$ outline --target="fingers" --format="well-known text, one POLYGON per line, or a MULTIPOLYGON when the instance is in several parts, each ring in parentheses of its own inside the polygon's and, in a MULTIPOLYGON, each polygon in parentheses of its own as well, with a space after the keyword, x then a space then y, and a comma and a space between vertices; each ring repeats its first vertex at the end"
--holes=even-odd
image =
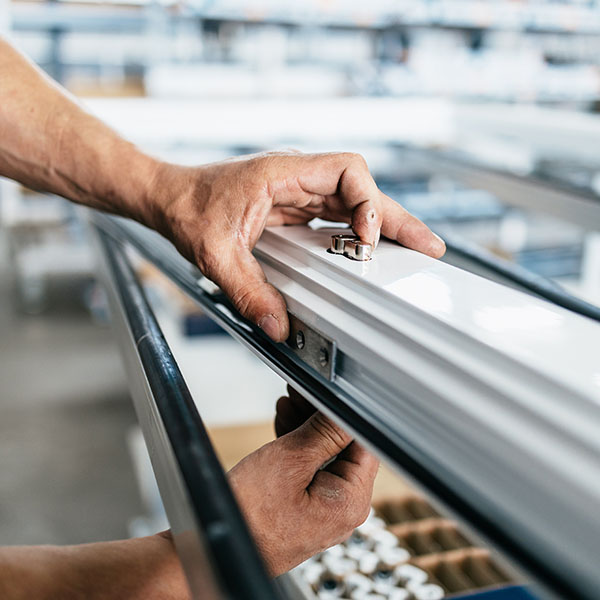
MULTIPOLYGON (((282 435, 290 431, 296 431, 296 443, 305 445, 303 452, 309 455, 309 470, 322 468, 323 464, 330 463, 322 470, 341 478, 349 484, 363 486, 370 495, 379 464, 378 460, 359 443, 352 441, 351 436, 307 402, 295 389, 287 385, 289 397, 280 398, 277 407, 279 422, 275 427, 279 427, 282 435)), ((315 478, 313 483, 319 479, 315 478)))
POLYGON ((374 483, 379 463, 354 441, 347 449, 354 451, 354 449, 363 455, 357 463, 339 458, 335 460, 324 469, 318 472, 309 486, 307 492, 311 499, 317 501, 323 507, 330 519, 332 518, 332 510, 337 504, 337 519, 341 521, 335 524, 341 537, 340 541, 348 537, 351 531, 363 523, 367 517, 370 509, 374 483))
POLYGON ((444 255, 446 249, 445 243, 422 222, 389 197, 380 192, 382 211, 382 232, 384 236, 398 242, 404 246, 421 252, 435 258, 439 258, 444 255))
POLYGON ((343 451, 351 443, 352 438, 342 429, 320 412, 315 412, 304 424, 285 436, 286 444, 289 450, 298 456, 297 466, 301 471, 298 475, 304 488, 308 487, 317 471, 326 463, 343 451))
POLYGON ((275 424, 275 431, 277 436, 280 437, 296 429, 315 413, 316 409, 292 388, 288 385, 288 392, 290 396, 281 397, 277 402, 275 424))
POLYGON ((307 206, 306 208, 300 209, 293 207, 275 207, 269 214, 267 221, 267 226, 291 225, 298 224, 305 224, 317 216, 322 212, 322 207, 318 206, 307 206))
POLYGON ((312 499, 318 499, 329 513, 333 502, 342 502, 344 522, 348 532, 362 524, 367 517, 370 507, 374 483, 379 464, 377 459, 356 442, 352 443, 324 468, 316 473, 307 490, 312 499))
POLYGON ((369 171, 365 160, 359 155, 348 155, 347 164, 341 174, 339 182, 339 193, 343 206, 352 213, 351 225, 354 232, 365 242, 375 244, 378 239, 382 221, 380 206, 380 193, 369 171))
POLYGON ((205 275, 219 285, 241 314, 261 327, 269 337, 278 342, 288 339, 289 325, 285 303, 281 295, 267 282, 262 270, 250 251, 266 224, 305 223, 315 215, 330 216, 341 212, 341 220, 350 219, 353 230, 363 241, 376 245, 380 232, 406 246, 434 257, 443 256, 445 244, 421 222, 379 191, 361 155, 347 154, 303 155, 292 154, 257 157, 245 162, 227 163, 227 169, 234 164, 234 173, 229 177, 224 175, 211 184, 217 197, 230 187, 235 175, 243 181, 266 177, 266 184, 256 193, 256 183, 246 186, 250 195, 258 193, 258 197, 250 201, 244 196, 245 208, 239 222, 234 219, 224 224, 222 210, 217 211, 208 221, 220 225, 213 239, 221 240, 216 250, 210 246, 210 252, 195 251, 197 262, 205 275), (231 236, 223 236, 223 227, 232 229, 231 236), (241 175, 235 169, 242 169, 241 175))
POLYGON ((352 229, 363 241, 377 245, 380 231, 385 236, 398 242, 406 247, 419 251, 435 258, 440 258, 445 252, 445 243, 423 223, 379 190, 369 172, 366 164, 363 158, 353 160, 343 172, 340 178, 339 191, 343 205, 352 211, 352 229))
MULTIPOLYGON (((301 158, 303 164, 299 165, 298 186, 307 196, 313 197, 318 195, 330 202, 336 197, 340 199, 345 216, 352 216, 352 224, 356 234, 364 241, 371 243, 375 242, 381 223, 381 216, 379 206, 379 191, 370 173, 363 157, 357 154, 349 153, 312 154, 301 158)), ((322 207, 325 213, 330 212, 326 207, 322 207)))
POLYGON ((198 261, 204 274, 218 285, 229 298, 242 316, 255 323, 272 339, 277 342, 285 341, 289 334, 289 325, 286 306, 283 298, 275 288, 267 282, 264 274, 260 266, 247 247, 232 248, 231 246, 220 246, 222 252, 214 251, 209 255, 200 257, 198 261))
POLYGON ((364 158, 357 154, 344 153, 328 155, 315 155, 306 158, 310 171, 304 173, 300 180, 301 188, 308 193, 320 194, 327 198, 327 205, 324 209, 324 216, 329 217, 333 214, 351 215, 351 224, 354 231, 363 241, 376 245, 379 239, 379 232, 407 247, 424 253, 435 258, 443 256, 446 244, 424 224, 379 190, 369 171, 364 158))
POLYGON ((336 475, 354 485, 363 485, 372 491, 372 486, 379 467, 379 462, 376 457, 369 452, 361 445, 354 441, 342 452, 338 456, 335 460, 325 467, 325 470, 336 475))

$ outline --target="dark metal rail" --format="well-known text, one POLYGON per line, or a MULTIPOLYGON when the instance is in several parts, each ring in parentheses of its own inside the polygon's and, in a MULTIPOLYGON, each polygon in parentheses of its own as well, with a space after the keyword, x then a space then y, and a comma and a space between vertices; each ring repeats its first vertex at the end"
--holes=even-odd
MULTIPOLYGON (((185 495, 174 500, 191 507, 192 522, 172 524, 177 549, 185 554, 191 543, 196 546, 195 552, 202 551, 196 538, 196 529, 201 532, 203 545, 211 568, 203 570, 202 577, 198 578, 200 565, 189 560, 189 556, 181 556, 194 597, 205 599, 274 600, 279 597, 266 573, 264 566, 234 497, 182 375, 132 269, 120 243, 98 229, 99 242, 111 282, 112 291, 124 314, 137 359, 147 381, 151 411, 159 420, 151 427, 142 428, 152 457, 153 451, 172 453, 174 463, 184 485, 185 495), (165 438, 154 430, 164 428, 165 438), (156 447, 162 443, 166 444, 161 448, 156 447)), ((163 498, 177 493, 169 479, 174 474, 160 472, 154 464, 163 498)), ((135 405, 141 420, 147 419, 145 406, 135 405)))

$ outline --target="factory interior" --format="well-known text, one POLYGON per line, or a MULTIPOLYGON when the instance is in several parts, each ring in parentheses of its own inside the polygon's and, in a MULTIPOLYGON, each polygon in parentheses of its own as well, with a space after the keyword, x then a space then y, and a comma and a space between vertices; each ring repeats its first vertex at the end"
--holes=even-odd
MULTIPOLYGON (((290 316, 290 339, 276 343, 202 267, 192 264, 159 234, 127 219, 82 206, 2 170, 4 145, 0 143, 0 225, 0 596, 8 598, 138 598, 134 594, 98 589, 19 595, 20 581, 27 578, 26 557, 14 570, 10 548, 69 546, 141 538, 169 530, 185 584, 181 596, 146 592, 138 597, 222 600, 596 600, 600 599, 600 203, 600 0, 309 0, 294 3, 277 0, 0 0, 0 36, 58 83, 85 110, 147 154, 167 163, 192 167, 257 153, 362 155, 379 190, 428 226, 447 246, 441 259, 385 237, 377 245, 347 229, 351 214, 287 227, 268 224, 253 253, 266 278, 284 297, 290 316), (292 554, 284 568, 274 569, 260 542, 288 513, 282 500, 257 533, 253 518, 273 492, 266 478, 257 504, 245 499, 229 470, 282 433, 273 427, 279 399, 296 392, 356 441, 330 456, 333 465, 357 447, 380 460, 365 515, 334 540, 303 540, 311 555, 292 554)), ((309 515, 285 529, 285 545, 307 536, 309 515)), ((1 88, 11 75, 0 46, 0 105, 8 100, 1 88)), ((308 478, 307 489, 333 471, 328 459, 308 478)), ((9 117, 0 106, 0 138, 7 137, 9 117)), ((330 194, 343 194, 342 178, 330 194)))

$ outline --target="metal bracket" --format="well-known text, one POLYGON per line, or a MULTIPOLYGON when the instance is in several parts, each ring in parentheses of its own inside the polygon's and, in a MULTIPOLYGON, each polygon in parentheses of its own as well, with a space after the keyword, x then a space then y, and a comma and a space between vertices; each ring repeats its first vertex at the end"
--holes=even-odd
POLYGON ((328 339, 318 332, 290 313, 289 312, 290 328, 290 335, 286 343, 291 349, 300 359, 311 367, 328 380, 333 381, 335 371, 337 347, 335 342, 328 339))
POLYGON ((362 242, 359 237, 353 234, 336 234, 331 236, 330 252, 336 254, 342 254, 351 259, 359 261, 367 261, 371 260, 373 246, 368 243, 362 242))

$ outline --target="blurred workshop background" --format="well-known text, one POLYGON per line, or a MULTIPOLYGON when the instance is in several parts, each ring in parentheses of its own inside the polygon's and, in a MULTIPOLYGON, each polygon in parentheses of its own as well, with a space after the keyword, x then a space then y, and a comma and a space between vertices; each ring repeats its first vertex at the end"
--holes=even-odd
MULTIPOLYGON (((518 266, 521 274, 556 283, 590 303, 600 304, 600 220, 590 206, 600 198, 600 0, 307 0, 291 3, 274 0, 50 0, 46 1, 0 0, 0 31, 104 120, 148 151, 175 162, 196 164, 249 152, 293 147, 305 151, 354 151, 363 153, 380 187, 455 244, 447 261, 478 271, 472 255, 479 254, 499 267, 518 266)), ((154 531, 165 523, 127 389, 127 382, 109 326, 106 307, 84 221, 76 208, 57 197, 42 196, 8 181, 0 181, 0 458, 0 543, 70 543, 107 539, 154 531)), ((140 262, 147 291, 227 466, 272 435, 269 421, 284 383, 218 329, 158 273, 140 262)))

